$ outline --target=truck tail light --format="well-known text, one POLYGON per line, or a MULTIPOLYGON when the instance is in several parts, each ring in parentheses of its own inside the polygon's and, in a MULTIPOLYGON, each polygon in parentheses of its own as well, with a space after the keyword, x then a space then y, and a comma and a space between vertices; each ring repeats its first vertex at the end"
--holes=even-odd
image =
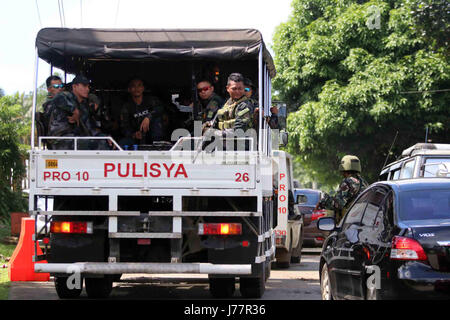
POLYGON ((199 225, 198 234, 201 235, 238 235, 242 234, 242 224, 240 223, 200 223, 199 225))
POLYGON ((313 221, 317 220, 322 217, 326 216, 327 213, 326 210, 322 209, 324 210, 317 210, 313 211, 311 218, 311 221, 313 221))
POLYGON ((392 247, 391 251, 390 258, 394 260, 416 260, 425 261, 427 260, 427 256, 424 250, 418 241, 407 237, 395 236, 392 241, 392 247))
POLYGON ((67 221, 54 221, 56 222, 51 222, 50 228, 50 232, 53 233, 63 233, 70 234, 74 233, 81 234, 92 234, 93 232, 93 223, 91 222, 68 221, 67 221))

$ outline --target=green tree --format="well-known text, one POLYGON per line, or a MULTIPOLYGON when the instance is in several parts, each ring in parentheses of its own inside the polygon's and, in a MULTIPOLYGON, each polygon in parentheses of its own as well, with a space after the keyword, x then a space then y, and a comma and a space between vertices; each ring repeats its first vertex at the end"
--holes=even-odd
POLYGON ((411 12, 415 22, 417 30, 421 33, 424 38, 437 48, 446 47, 448 53, 450 42, 450 2, 447 0, 411 0, 411 6, 414 11, 411 12))
POLYGON ((13 211, 21 211, 26 210, 26 202, 23 198, 21 192, 21 182, 26 173, 24 161, 27 156, 28 147, 24 143, 24 137, 29 137, 30 125, 30 121, 24 117, 24 109, 21 103, 22 98, 17 94, 14 96, 4 96, 0 98, 0 219, 5 219, 13 211))
POLYGON ((448 111, 449 92, 444 90, 450 87, 450 75, 449 58, 443 47, 438 48, 424 38, 412 15, 414 2, 410 0, 392 1, 317 0, 293 0, 292 5, 293 11, 288 21, 278 26, 274 36, 275 61, 278 73, 274 81, 274 87, 291 111, 287 121, 290 134, 289 151, 297 156, 296 160, 313 179, 328 186, 334 186, 340 179, 337 169, 340 158, 346 154, 355 154, 361 158, 365 177, 371 182, 376 181, 395 134, 399 132, 393 154, 400 154, 403 149, 415 143, 424 141, 425 129, 429 128, 429 138, 434 142, 448 143, 450 118, 448 111))

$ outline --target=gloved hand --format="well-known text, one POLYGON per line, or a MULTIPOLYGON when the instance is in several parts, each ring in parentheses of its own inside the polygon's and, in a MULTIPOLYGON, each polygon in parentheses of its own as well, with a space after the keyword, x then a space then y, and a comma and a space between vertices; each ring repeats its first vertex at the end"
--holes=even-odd
POLYGON ((318 209, 325 209, 330 201, 331 201, 331 197, 326 193, 325 193, 320 201, 318 205, 318 209))

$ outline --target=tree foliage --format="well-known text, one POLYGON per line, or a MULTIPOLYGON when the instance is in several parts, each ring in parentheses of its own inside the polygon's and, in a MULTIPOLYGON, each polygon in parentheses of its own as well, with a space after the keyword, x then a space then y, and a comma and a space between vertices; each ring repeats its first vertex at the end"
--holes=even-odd
POLYGON ((424 141, 425 129, 429 129, 429 138, 434 142, 450 142, 448 125, 450 121, 448 109, 449 92, 440 90, 450 88, 450 74, 449 59, 444 47, 437 46, 423 37, 422 26, 418 27, 413 13, 416 2, 411 0, 391 1, 315 0, 293 0, 292 5, 293 11, 288 21, 278 26, 274 38, 275 61, 278 74, 274 81, 274 88, 279 91, 280 98, 286 102, 291 113, 288 118, 288 129, 290 133, 289 152, 298 155, 296 159, 311 177, 330 186, 340 179, 337 169, 340 158, 346 154, 354 154, 361 158, 365 177, 370 181, 376 180, 397 130, 398 136, 394 153, 398 154, 405 148, 415 143, 424 141))
POLYGON ((4 96, 0 98, 0 217, 7 217, 11 211, 22 211, 26 209, 26 201, 23 200, 21 192, 21 182, 26 173, 24 161, 27 156, 27 147, 24 143, 29 136, 30 126, 30 121, 24 115, 26 111, 22 104, 23 96, 16 95, 14 96, 4 96))

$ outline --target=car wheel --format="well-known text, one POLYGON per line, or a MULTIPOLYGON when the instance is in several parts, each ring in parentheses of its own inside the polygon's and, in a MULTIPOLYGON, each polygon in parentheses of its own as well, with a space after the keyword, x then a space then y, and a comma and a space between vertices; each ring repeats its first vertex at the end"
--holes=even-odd
POLYGON ((73 299, 77 298, 81 295, 83 283, 81 279, 81 288, 77 288, 71 289, 68 288, 67 283, 68 277, 55 277, 54 281, 55 287, 57 294, 60 299, 73 299))
POLYGON ((86 278, 85 280, 86 290, 88 297, 94 299, 98 299, 107 298, 110 294, 112 290, 113 284, 113 280, 109 277, 105 277, 103 278, 86 278))
POLYGON ((320 285, 322 300, 333 300, 331 288, 331 284, 329 276, 328 267, 326 263, 324 263, 321 270, 320 285))
POLYGON ((215 298, 228 298, 232 297, 235 291, 235 279, 234 277, 232 278, 209 278, 209 288, 211 295, 215 298))

